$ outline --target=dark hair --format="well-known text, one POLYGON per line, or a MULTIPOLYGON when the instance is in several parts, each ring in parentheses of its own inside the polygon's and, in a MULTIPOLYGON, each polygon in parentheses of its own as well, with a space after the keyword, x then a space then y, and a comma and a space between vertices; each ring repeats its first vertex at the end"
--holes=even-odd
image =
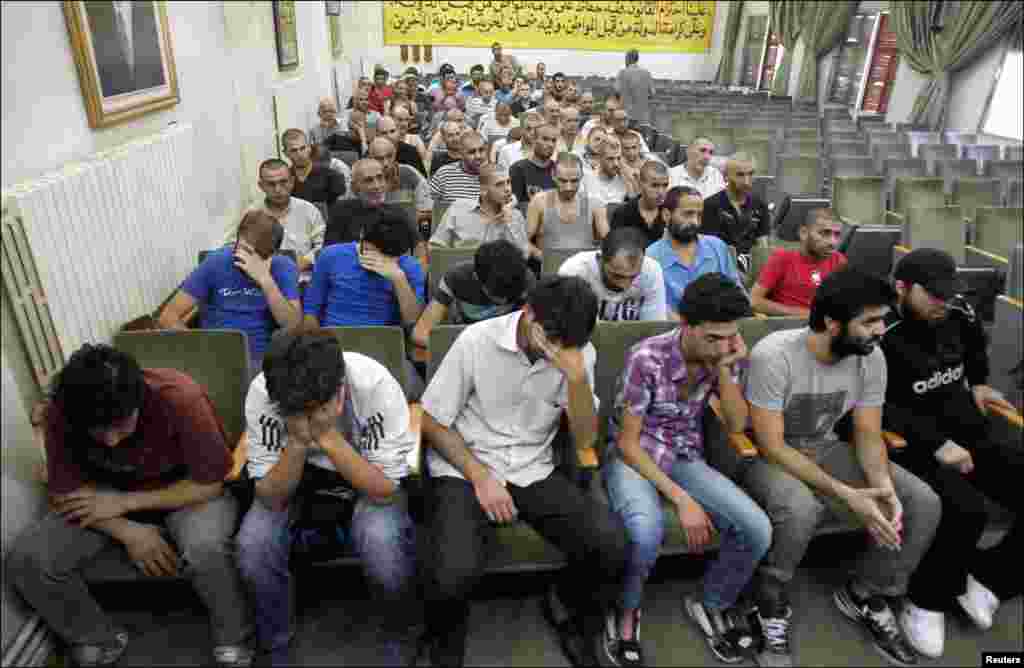
POLYGON ((387 205, 380 207, 378 215, 364 226, 362 234, 362 239, 374 245, 380 252, 392 257, 398 257, 407 253, 414 247, 415 243, 412 234, 412 226, 407 211, 398 205, 387 205))
POLYGON ((290 171, 290 166, 283 160, 279 158, 271 158, 266 160, 265 160, 259 165, 258 172, 258 178, 262 180, 264 170, 271 169, 284 169, 290 171))
POLYGON ((258 254, 265 259, 279 251, 284 239, 284 227, 278 220, 262 209, 250 209, 243 217, 238 228, 237 237, 244 238, 251 243, 258 254))
POLYGON ((108 345, 100 344, 85 344, 72 354, 68 361, 56 376, 51 387, 51 401, 60 408, 66 424, 72 431, 83 432, 96 427, 107 427, 131 416, 133 412, 141 407, 145 390, 142 368, 133 357, 108 345))
POLYGON ((627 64, 632 64, 638 62, 639 57, 639 53, 637 49, 632 49, 627 51, 625 55, 625 59, 627 64))
POLYGON ((564 73, 562 72, 557 72, 553 75, 552 76, 552 80, 560 78, 565 79, 566 77, 564 73))
POLYGON ((470 69, 470 73, 476 72, 478 71, 482 73, 485 71, 485 67, 481 64, 474 64, 470 69))
POLYGON ((752 315, 750 303, 746 295, 738 285, 722 273, 712 272, 700 276, 685 288, 679 306, 679 313, 689 326, 697 326, 705 322, 714 322, 719 323, 730 322, 752 315))
POLYGON ((637 256, 644 257, 647 245, 647 236, 636 227, 619 227, 611 230, 604 238, 601 245, 601 254, 602 262, 608 262, 621 253, 633 258, 637 256))
POLYGON ((528 267, 521 250, 508 240, 497 240, 480 245, 474 256, 474 271, 489 295, 513 301, 522 299, 526 287, 528 267))
POLYGON ((867 308, 891 305, 896 298, 895 290, 885 279, 852 267, 847 266, 834 271, 826 276, 817 289, 810 308, 809 323, 811 329, 817 333, 826 330, 826 317, 845 324, 857 317, 867 308))
POLYGON ((802 221, 798 221, 798 229, 811 226, 822 220, 829 222, 835 221, 831 209, 827 207, 818 207, 808 211, 805 217, 802 221))
POLYGON ((537 323, 540 324, 547 336, 566 346, 581 347, 590 340, 597 320, 598 300, 592 289, 584 279, 574 276, 550 276, 540 280, 530 292, 527 301, 533 312, 537 323))
POLYGON ((699 191, 689 186, 676 186, 669 189, 665 196, 661 209, 669 211, 671 213, 677 209, 683 197, 701 196, 699 191))
POLYGON ((323 405, 335 395, 345 378, 345 364, 341 344, 333 334, 324 329, 312 328, 297 332, 289 330, 280 330, 272 337, 264 356, 262 366, 268 395, 283 417, 287 417, 309 411, 323 405))

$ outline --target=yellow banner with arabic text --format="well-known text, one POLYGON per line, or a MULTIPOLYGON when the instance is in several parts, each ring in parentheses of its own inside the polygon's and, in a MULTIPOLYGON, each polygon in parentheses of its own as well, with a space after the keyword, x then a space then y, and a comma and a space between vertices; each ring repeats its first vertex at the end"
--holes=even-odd
POLYGON ((626 51, 705 53, 711 49, 716 4, 714 0, 693 2, 669 0, 642 1, 556 0, 389 0, 384 2, 384 45, 415 44, 489 48, 496 41, 508 48, 549 48, 612 51, 626 51))

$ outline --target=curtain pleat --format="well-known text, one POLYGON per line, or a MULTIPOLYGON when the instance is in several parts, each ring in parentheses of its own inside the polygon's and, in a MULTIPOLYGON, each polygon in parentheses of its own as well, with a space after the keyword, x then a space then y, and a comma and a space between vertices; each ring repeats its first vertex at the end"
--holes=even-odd
POLYGON ((733 73, 736 47, 740 28, 744 0, 735 0, 729 3, 730 8, 722 48, 723 52, 715 79, 715 83, 723 85, 734 85, 733 73))

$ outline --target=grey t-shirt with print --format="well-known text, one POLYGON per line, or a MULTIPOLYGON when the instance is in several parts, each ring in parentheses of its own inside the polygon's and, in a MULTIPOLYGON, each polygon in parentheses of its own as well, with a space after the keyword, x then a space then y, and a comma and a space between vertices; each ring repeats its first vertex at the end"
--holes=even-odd
POLYGON ((816 461, 838 438, 834 432, 835 425, 846 412, 857 407, 880 407, 884 403, 886 383, 886 366, 883 352, 877 347, 867 356, 851 355, 832 365, 821 364, 806 347, 810 328, 775 332, 765 337, 752 349, 745 395, 751 404, 763 409, 783 412, 785 443, 816 461))

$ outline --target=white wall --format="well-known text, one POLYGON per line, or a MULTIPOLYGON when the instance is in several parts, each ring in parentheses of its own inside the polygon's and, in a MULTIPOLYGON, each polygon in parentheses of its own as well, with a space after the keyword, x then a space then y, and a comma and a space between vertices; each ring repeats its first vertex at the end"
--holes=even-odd
POLYGON ((946 128, 952 130, 964 130, 975 132, 981 129, 987 101, 993 89, 996 74, 1002 64, 1007 44, 1002 42, 993 46, 962 70, 953 75, 951 85, 952 89, 947 116, 946 128))
MULTIPOLYGON (((442 63, 451 63, 461 76, 467 76, 471 66, 478 63, 487 65, 492 59, 490 48, 444 47, 433 47, 433 63, 401 63, 400 46, 383 46, 383 3, 379 0, 361 0, 354 4, 354 23, 358 30, 354 35, 345 34, 346 55, 358 66, 361 62, 363 72, 369 75, 374 65, 380 64, 394 74, 413 64, 423 71, 436 72, 442 63)), ((640 64, 649 69, 655 78, 707 80, 714 79, 722 53, 722 38, 728 14, 733 4, 730 0, 720 0, 717 5, 711 51, 707 54, 640 53, 640 64)), ((588 75, 613 76, 624 66, 624 52, 544 49, 516 49, 507 51, 528 67, 543 61, 549 74, 562 70, 568 75, 588 75)), ((767 1, 747 4, 768 5, 767 1)))

